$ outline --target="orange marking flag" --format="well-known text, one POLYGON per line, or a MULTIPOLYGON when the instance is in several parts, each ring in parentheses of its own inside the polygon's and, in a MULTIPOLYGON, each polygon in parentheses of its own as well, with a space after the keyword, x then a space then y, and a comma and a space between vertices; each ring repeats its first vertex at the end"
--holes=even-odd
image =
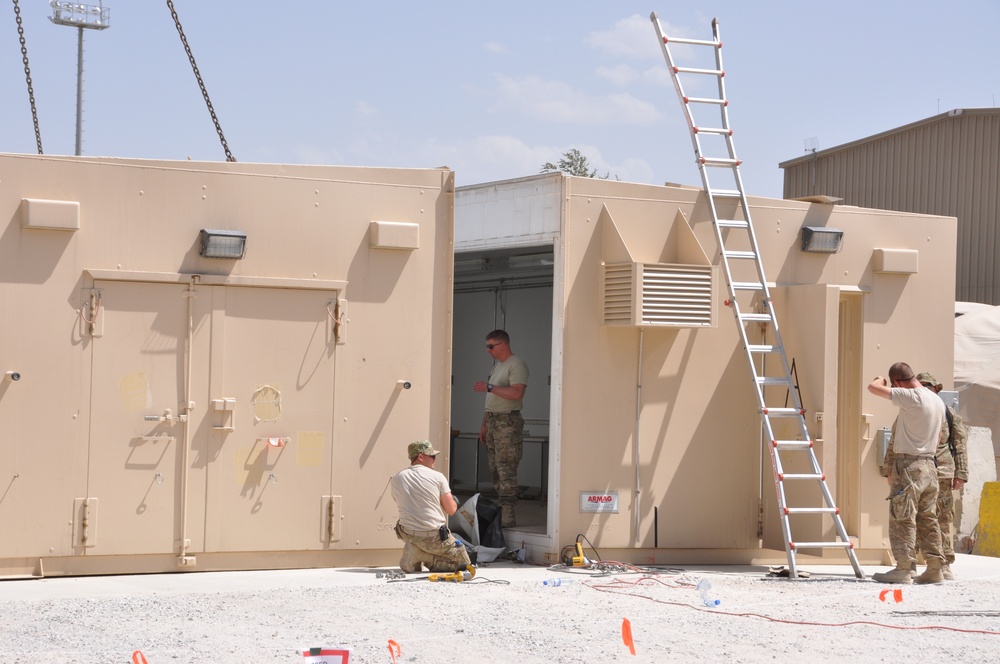
MULTIPOLYGON (((897 603, 903 602, 902 589, 891 589, 893 600, 897 603)), ((880 592, 879 597, 880 601, 885 602, 890 589, 884 589, 880 592)))
POLYGON ((401 649, 399 645, 395 640, 389 639, 388 642, 388 647, 393 664, 397 663, 396 662, 396 657, 401 655, 401 649))
POLYGON ((622 638, 624 643, 629 649, 633 657, 636 653, 632 634, 630 621, 624 617, 622 625, 622 638))

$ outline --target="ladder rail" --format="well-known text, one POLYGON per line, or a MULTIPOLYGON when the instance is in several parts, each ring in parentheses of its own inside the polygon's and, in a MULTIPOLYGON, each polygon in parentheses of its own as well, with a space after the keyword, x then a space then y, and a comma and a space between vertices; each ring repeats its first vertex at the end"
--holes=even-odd
POLYGON ((666 37, 655 12, 650 15, 688 126, 697 165, 704 187, 727 286, 728 298, 726 304, 732 309, 754 386, 764 439, 767 440, 786 553, 792 578, 797 578, 796 554, 799 549, 820 548, 844 548, 858 578, 864 578, 850 539, 821 469, 807 425, 801 396, 786 353, 766 277, 733 138, 729 117, 721 39, 718 18, 712 21, 712 40, 666 37), (832 519, 838 539, 826 542, 796 542, 792 535, 789 515, 828 514, 832 519), (785 481, 817 481, 824 507, 789 507, 785 481), (671 43, 712 48, 715 67, 682 67, 676 63, 670 50, 671 43), (719 98, 687 96, 681 76, 715 76, 719 98), (781 451, 806 453, 812 471, 786 473, 781 457, 781 451), (771 418, 795 419, 798 440, 777 440, 771 418), (695 121, 692 105, 715 106, 719 113, 719 125, 701 126, 695 121), (730 169, 735 189, 713 189, 709 169, 730 169), (710 156, 702 142, 703 135, 720 139, 725 143, 725 156, 710 156), (785 387, 784 404, 779 407, 768 407, 768 392, 785 387), (736 201, 733 218, 722 218, 716 200, 736 201), (743 235, 745 248, 730 249, 727 239, 731 232, 743 235), (754 325, 760 326, 761 339, 751 338, 754 325), (780 357, 776 367, 772 367, 767 358, 780 357), (753 275, 746 275, 746 263, 752 263, 753 275))

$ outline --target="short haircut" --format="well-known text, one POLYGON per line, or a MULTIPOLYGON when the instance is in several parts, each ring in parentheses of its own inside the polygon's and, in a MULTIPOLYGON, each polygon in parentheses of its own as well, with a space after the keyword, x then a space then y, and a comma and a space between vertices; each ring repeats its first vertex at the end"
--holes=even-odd
POLYGON ((907 382, 914 379, 914 373, 911 367, 907 363, 901 362, 897 362, 890 367, 889 372, 889 376, 890 380, 895 380, 901 382, 907 382))
POLYGON ((497 329, 487 334, 485 338, 487 341, 491 340, 505 343, 509 345, 510 339, 508 333, 501 329, 497 329))

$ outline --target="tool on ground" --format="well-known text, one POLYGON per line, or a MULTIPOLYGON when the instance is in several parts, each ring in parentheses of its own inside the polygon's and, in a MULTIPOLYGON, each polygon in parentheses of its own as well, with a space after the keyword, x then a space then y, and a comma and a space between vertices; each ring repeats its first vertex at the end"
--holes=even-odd
MULTIPOLYGON (((851 542, 820 468, 806 422, 802 401, 782 342, 741 176, 730 126, 718 18, 712 21, 713 37, 708 40, 666 37, 655 12, 650 14, 690 131, 696 159, 703 183, 728 287, 727 304, 733 311, 753 380, 760 415, 771 458, 781 524, 791 578, 797 578, 796 554, 800 549, 844 548, 858 578, 864 578, 851 542), (829 514, 837 534, 826 541, 799 542, 792 538, 789 515, 829 514), (822 506, 791 507, 787 504, 785 481, 816 481, 824 502, 822 506), (706 67, 681 67, 676 65, 670 47, 677 43, 694 55, 715 55, 706 67), (693 89, 712 89, 701 84, 706 81, 716 83, 717 96, 689 97, 681 80, 695 83, 693 89), (807 467, 811 472, 785 472, 782 454, 791 456, 788 461, 791 468, 807 467), (713 187, 708 176, 711 168, 718 174, 726 188, 713 187), (707 115, 709 124, 697 123, 707 115), (782 440, 775 432, 776 425, 782 440)), ((762 520, 759 535, 764 536, 762 520)), ((807 492, 795 491, 796 496, 807 492)))
POLYGON ((390 580, 395 579, 401 579, 406 578, 406 574, 404 572, 395 570, 390 570, 383 572, 376 572, 376 578, 385 578, 390 580))
MULTIPOLYGON (((560 560, 561 564, 567 567, 585 567, 591 565, 592 561, 584 554, 583 543, 587 538, 582 534, 578 534, 574 543, 562 547, 560 555, 560 560)), ((592 550, 594 545, 591 545, 592 550)))
POLYGON ((458 582, 469 581, 475 577, 476 568, 472 566, 463 564, 457 571, 445 573, 432 573, 427 577, 429 581, 434 582, 445 581, 458 582))

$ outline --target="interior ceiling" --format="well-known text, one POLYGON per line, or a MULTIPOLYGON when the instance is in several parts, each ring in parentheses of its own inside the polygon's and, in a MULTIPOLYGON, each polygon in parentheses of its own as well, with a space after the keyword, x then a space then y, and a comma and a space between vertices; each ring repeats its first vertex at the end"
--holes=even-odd
POLYGON ((554 260, 552 248, 547 246, 459 253, 455 255, 455 279, 456 289, 462 286, 502 286, 507 287, 518 285, 523 287, 551 285, 554 260))

